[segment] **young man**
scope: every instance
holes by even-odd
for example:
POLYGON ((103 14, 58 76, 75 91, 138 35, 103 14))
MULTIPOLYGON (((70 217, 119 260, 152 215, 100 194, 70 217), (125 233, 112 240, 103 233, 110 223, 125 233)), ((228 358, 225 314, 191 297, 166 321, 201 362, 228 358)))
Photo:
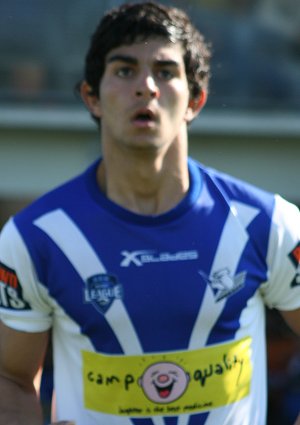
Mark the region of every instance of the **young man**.
POLYGON ((93 117, 100 124, 103 157, 81 175, 41 198, 9 221, 3 230, 0 242, 1 279, 0 390, 0 424, 41 425, 41 413, 32 382, 43 359, 50 328, 53 336, 57 420, 73 420, 78 425, 264 425, 266 412, 265 305, 279 309, 291 327, 300 335, 300 284, 299 280, 300 218, 298 209, 279 197, 202 166, 187 157, 187 127, 205 104, 209 71, 209 49, 183 12, 154 3, 137 3, 123 6, 106 14, 95 33, 86 60, 85 77, 80 87, 81 95, 93 117))

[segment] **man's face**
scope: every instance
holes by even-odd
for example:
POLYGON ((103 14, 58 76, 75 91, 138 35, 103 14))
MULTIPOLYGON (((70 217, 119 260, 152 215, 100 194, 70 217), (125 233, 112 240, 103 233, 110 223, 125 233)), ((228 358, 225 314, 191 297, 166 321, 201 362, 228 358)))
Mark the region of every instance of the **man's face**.
POLYGON ((192 111, 189 105, 189 92, 183 57, 183 51, 180 44, 173 44, 161 39, 151 39, 144 42, 140 42, 129 45, 123 45, 112 50, 107 54, 105 71, 99 86, 99 114, 101 118, 102 138, 103 145, 127 148, 156 150, 180 140, 181 134, 186 131, 186 125, 191 116, 192 111))

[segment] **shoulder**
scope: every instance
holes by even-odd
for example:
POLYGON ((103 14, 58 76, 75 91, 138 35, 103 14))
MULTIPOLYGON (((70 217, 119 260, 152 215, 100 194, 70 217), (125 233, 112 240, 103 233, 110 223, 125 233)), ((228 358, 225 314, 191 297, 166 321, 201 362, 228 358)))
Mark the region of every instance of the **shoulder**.
POLYGON ((198 166, 199 171, 202 175, 202 179, 208 190, 213 196, 215 200, 217 198, 224 201, 229 204, 237 203, 244 204, 257 209, 261 212, 265 212, 268 216, 272 215, 275 203, 275 194, 241 179, 226 173, 204 165, 195 161, 196 166, 198 166))
POLYGON ((227 204, 230 209, 236 209, 238 219, 239 213, 246 210, 256 212, 253 230, 251 238, 259 238, 263 235, 270 246, 278 247, 278 243, 283 240, 283 235, 285 240, 292 239, 293 243, 299 238, 300 226, 300 216, 299 209, 293 204, 284 199, 277 194, 269 192, 254 185, 217 170, 198 164, 199 169, 203 176, 204 183, 212 198, 217 202, 227 204))
POLYGON ((206 170, 208 175, 229 199, 246 203, 254 206, 261 207, 266 207, 266 206, 274 203, 274 194, 270 192, 243 180, 225 173, 210 168, 206 170))
POLYGON ((63 211, 71 217, 75 215, 82 215, 84 210, 87 209, 88 202, 91 202, 88 189, 87 188, 88 184, 87 180, 90 178, 91 170, 97 166, 94 164, 82 173, 50 191, 37 199, 10 219, 2 229, 0 237, 0 252, 24 252, 24 246, 32 258, 38 259, 42 254, 48 245, 47 238, 37 223, 40 219, 51 215, 55 227, 60 228, 59 216, 59 212, 63 211))

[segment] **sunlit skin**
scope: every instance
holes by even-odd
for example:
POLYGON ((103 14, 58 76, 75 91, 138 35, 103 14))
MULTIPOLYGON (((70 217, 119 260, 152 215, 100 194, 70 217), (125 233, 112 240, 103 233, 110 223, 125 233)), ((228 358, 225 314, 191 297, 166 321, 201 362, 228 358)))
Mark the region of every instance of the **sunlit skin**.
POLYGON ((102 136, 105 143, 115 150, 117 145, 124 152, 124 147, 150 150, 165 149, 178 138, 181 127, 185 127, 187 116, 189 97, 189 93, 183 60, 183 53, 180 44, 163 43, 157 40, 120 47, 111 51, 106 58, 106 70, 100 85, 100 113, 102 120, 102 136), (148 110, 154 114, 153 120, 147 123, 132 118, 140 111, 148 110))
POLYGON ((101 133, 103 161, 98 171, 98 184, 109 198, 132 211, 144 214, 158 214, 166 211, 175 206, 187 192, 189 185, 187 162, 187 125, 198 113, 202 105, 201 101, 191 101, 183 58, 183 51, 180 43, 170 43, 160 39, 151 39, 144 42, 121 46, 110 51, 106 59, 106 68, 99 87, 99 96, 86 96, 84 84, 82 88, 83 97, 92 113, 101 118, 101 133))

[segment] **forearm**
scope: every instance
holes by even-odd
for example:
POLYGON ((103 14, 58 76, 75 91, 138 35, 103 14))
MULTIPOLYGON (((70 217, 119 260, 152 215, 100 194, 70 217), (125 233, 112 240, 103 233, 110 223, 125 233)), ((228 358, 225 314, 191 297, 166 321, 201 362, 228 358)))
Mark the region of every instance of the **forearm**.
POLYGON ((26 389, 7 379, 0 376, 0 425, 42 425, 43 423, 41 406, 33 386, 32 389, 26 389))

